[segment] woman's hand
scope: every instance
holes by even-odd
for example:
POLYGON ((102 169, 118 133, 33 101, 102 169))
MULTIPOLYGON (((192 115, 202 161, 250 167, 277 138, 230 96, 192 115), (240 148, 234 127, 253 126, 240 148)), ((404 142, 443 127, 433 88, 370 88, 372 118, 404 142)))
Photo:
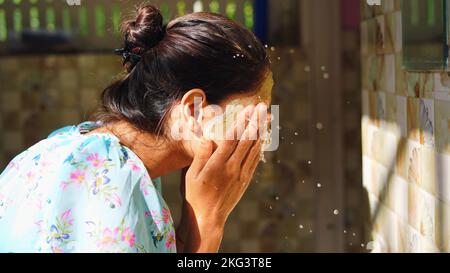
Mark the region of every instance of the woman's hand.
POLYGON ((260 160, 261 144, 259 129, 264 130, 266 125, 267 106, 263 104, 256 106, 250 106, 240 113, 235 126, 228 131, 226 139, 222 141, 214 152, 211 141, 203 141, 201 147, 195 156, 192 164, 185 175, 185 188, 181 187, 185 195, 181 225, 191 226, 190 234, 194 234, 195 239, 187 238, 181 234, 177 238, 182 241, 183 252, 204 252, 217 251, 223 234, 223 228, 229 215, 240 200, 247 189, 260 160))

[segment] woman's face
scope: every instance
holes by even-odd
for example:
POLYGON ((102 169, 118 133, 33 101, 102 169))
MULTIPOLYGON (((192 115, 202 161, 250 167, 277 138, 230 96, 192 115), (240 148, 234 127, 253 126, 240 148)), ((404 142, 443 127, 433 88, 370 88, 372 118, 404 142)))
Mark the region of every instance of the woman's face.
POLYGON ((232 95, 221 103, 219 108, 215 107, 208 109, 204 109, 206 113, 203 122, 203 135, 207 138, 212 140, 217 143, 224 137, 226 132, 233 126, 239 113, 244 110, 246 106, 252 105, 256 106, 260 103, 264 103, 269 107, 272 100, 272 90, 274 85, 273 72, 269 71, 260 88, 255 92, 250 95, 246 94, 240 94, 232 95))

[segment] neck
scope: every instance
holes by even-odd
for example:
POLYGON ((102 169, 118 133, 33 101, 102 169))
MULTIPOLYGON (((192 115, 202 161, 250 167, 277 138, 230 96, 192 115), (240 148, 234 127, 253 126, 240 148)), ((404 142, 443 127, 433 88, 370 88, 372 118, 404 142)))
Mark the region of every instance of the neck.
POLYGON ((132 150, 141 160, 144 164, 152 179, 160 177, 190 165, 192 161, 192 157, 190 157, 183 146, 183 142, 170 141, 163 137, 140 131, 129 123, 124 121, 120 121, 98 129, 100 130, 107 131, 115 135, 119 139, 121 144, 132 150))

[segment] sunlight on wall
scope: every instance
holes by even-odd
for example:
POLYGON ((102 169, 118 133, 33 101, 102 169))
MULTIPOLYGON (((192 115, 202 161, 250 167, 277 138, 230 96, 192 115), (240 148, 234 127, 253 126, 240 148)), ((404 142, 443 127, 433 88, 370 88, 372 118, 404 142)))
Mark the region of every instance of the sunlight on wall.
MULTIPOLYGON (((362 36, 363 74, 363 88, 362 92, 363 106, 362 131, 363 139, 363 183, 368 193, 371 209, 373 241, 367 245, 374 252, 431 252, 450 251, 450 102, 450 80, 447 73, 409 72, 402 70, 402 30, 400 4, 400 0, 388 0, 378 7, 369 7, 363 3, 362 36)), ((420 24, 418 15, 415 20, 420 24)))

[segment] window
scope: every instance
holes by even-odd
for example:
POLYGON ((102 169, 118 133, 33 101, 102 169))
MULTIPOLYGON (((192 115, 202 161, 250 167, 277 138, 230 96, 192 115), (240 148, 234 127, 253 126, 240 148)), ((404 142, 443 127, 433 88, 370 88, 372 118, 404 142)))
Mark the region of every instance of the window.
MULTIPOLYGON (((58 52, 101 51, 111 51, 113 45, 118 45, 121 38, 119 34, 120 23, 122 19, 122 11, 128 11, 135 5, 140 3, 144 0, 131 0, 127 1, 113 0, 82 0, 78 1, 72 0, 0 0, 0 54, 39 52, 51 53, 58 52)), ((255 13, 254 0, 171 0, 151 1, 158 6, 163 14, 166 22, 176 17, 195 11, 210 11, 224 14, 232 19, 240 22, 250 29, 255 29, 255 13)))
POLYGON ((440 70, 448 68, 448 58, 449 54, 448 49, 448 37, 449 25, 447 18, 449 4, 448 0, 402 0, 402 7, 403 44, 403 65, 405 69, 412 70, 440 70))

